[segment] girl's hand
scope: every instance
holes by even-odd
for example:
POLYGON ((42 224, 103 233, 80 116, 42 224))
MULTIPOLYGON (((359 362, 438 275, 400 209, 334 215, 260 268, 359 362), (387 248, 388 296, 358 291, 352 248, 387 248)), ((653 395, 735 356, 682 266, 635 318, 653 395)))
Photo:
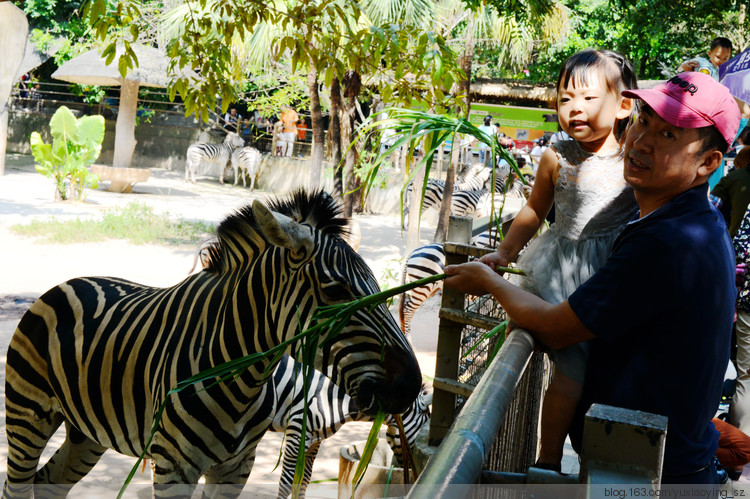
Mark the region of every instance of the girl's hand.
POLYGON ((498 266, 508 267, 513 259, 514 258, 501 248, 499 248, 494 252, 486 255, 480 258, 479 262, 483 263, 488 266, 493 270, 498 266))
POLYGON ((455 288, 466 294, 480 296, 488 293, 494 280, 503 278, 496 274, 492 268, 478 261, 474 261, 458 265, 449 265, 445 267, 444 272, 450 276, 444 281, 446 286, 455 288))

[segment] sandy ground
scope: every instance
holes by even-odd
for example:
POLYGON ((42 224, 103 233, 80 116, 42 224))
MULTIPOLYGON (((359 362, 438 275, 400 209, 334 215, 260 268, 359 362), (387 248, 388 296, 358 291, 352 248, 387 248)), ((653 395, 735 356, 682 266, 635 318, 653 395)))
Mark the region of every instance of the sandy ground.
MULTIPOLYGON (((6 159, 6 173, 0 179, 0 329, 0 392, 4 392, 5 355, 8 343, 20 316, 34 299, 51 287, 69 278, 87 275, 111 275, 154 286, 169 286, 182 280, 193 265, 194 249, 190 247, 166 247, 150 245, 134 245, 120 240, 70 245, 49 244, 17 235, 10 230, 11 225, 27 223, 35 219, 97 216, 110 207, 139 201, 176 217, 218 222, 234 209, 255 199, 269 197, 270 193, 220 184, 214 179, 203 178, 195 185, 183 183, 181 171, 153 170, 150 181, 135 186, 133 194, 111 193, 101 188, 89 192, 86 203, 53 202, 53 181, 35 173, 30 156, 9 154, 6 159)), ((362 232, 360 252, 380 280, 389 277, 398 279, 405 243, 399 230, 397 216, 357 216, 362 232)), ((322 445, 313 473, 313 481, 329 481, 311 490, 312 495, 335 498, 336 486, 329 482, 337 477, 340 447, 366 438, 370 425, 365 423, 350 423, 322 445)), ((76 497, 112 495, 124 481, 136 459, 108 451, 96 467, 74 490, 76 497)), ((245 491, 251 490, 254 496, 274 495, 279 473, 275 468, 282 436, 269 432, 260 443, 255 466, 245 491)), ((434 299, 421 308, 413 322, 412 331, 415 348, 423 373, 434 375, 438 300, 434 299)), ((150 471, 137 473, 128 492, 129 497, 150 497, 150 471)), ((7 449, 4 431, 0 431, 0 482, 4 481, 7 449)), ((62 429, 53 439, 42 462, 59 446, 63 439, 62 429)), ((422 235, 426 243, 431 236, 435 227, 425 226, 422 235)), ((4 397, 0 397, 0 424, 4 428, 4 397)))

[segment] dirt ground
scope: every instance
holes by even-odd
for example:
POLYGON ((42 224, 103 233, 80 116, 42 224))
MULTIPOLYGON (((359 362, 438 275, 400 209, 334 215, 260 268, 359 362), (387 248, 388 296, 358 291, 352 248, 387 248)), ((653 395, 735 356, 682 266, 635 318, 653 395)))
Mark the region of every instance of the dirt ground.
MULTIPOLYGON (((154 169, 148 182, 136 185, 132 194, 109 193, 104 187, 89 192, 86 203, 54 202, 52 180, 35 173, 31 156, 9 154, 6 158, 6 172, 0 179, 0 327, 0 392, 4 391, 5 358, 8 343, 20 317, 36 297, 51 287, 69 278, 87 275, 111 275, 154 286, 170 286, 185 278, 194 261, 194 248, 135 245, 120 240, 70 245, 49 244, 14 234, 10 229, 11 225, 27 223, 34 219, 82 217, 96 216, 111 207, 138 201, 180 218, 218 222, 233 210, 256 199, 270 197, 271 193, 219 184, 215 179, 203 178, 195 185, 184 183, 182 172, 154 169)), ((369 215, 356 218, 361 227, 362 239, 359 251, 372 268, 376 277, 398 279, 405 245, 396 215, 369 215)), ((340 447, 365 439, 371 426, 365 423, 351 423, 322 445, 313 473, 313 481, 324 481, 310 490, 310 496, 336 497, 336 485, 330 482, 338 473, 340 447)), ((74 490, 76 498, 109 496, 118 490, 136 459, 108 451, 92 471, 74 490)), ((274 496, 280 471, 274 470, 279 454, 281 436, 270 432, 261 441, 253 471, 245 491, 251 490, 254 497, 274 496)), ((414 344, 423 374, 434 375, 438 301, 434 298, 419 310, 412 327, 414 344)), ((127 493, 128 497, 151 497, 149 469, 144 473, 137 473, 127 493)), ((4 431, 0 431, 0 483, 5 479, 7 447, 4 431)), ((62 429, 53 438, 43 461, 63 442, 62 429)), ((431 236, 435 227, 425 226, 422 235, 426 243, 431 236)), ((4 395, 0 399, 0 420, 4 429, 4 395)))

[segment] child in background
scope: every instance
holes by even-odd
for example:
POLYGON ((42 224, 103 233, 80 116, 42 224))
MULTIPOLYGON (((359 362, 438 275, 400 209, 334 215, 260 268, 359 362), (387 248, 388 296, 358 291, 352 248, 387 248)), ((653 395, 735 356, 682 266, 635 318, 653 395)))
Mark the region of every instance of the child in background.
MULTIPOLYGON (((560 303, 606 262, 615 239, 637 211, 634 194, 623 178, 623 142, 632 112, 632 100, 620 96, 623 90, 637 88, 637 79, 631 64, 622 55, 606 50, 587 50, 575 54, 565 62, 557 83, 557 108, 560 124, 571 138, 551 145, 542 155, 529 200, 516 217, 506 237, 494 253, 480 259, 489 266, 508 265, 540 228, 554 202, 556 222, 523 252, 517 265, 527 273, 519 285, 552 303, 560 303)), ((542 409, 541 452, 536 466, 559 471, 565 441, 581 392, 588 351, 588 342, 549 353, 555 365, 554 378, 545 396, 542 409)))
POLYGON ((711 43, 710 48, 707 54, 709 58, 697 57, 691 60, 684 62, 680 67, 680 71, 698 71, 709 75, 718 81, 719 79, 719 66, 728 61, 731 57, 733 48, 730 40, 723 37, 717 37, 711 43))

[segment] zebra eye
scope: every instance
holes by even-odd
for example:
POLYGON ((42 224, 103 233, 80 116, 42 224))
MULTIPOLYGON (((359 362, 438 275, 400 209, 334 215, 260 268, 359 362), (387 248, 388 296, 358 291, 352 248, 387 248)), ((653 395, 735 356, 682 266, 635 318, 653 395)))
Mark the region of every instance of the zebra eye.
POLYGON ((335 282, 324 283, 321 288, 326 299, 335 302, 349 301, 353 298, 352 294, 347 286, 340 282, 335 282))

